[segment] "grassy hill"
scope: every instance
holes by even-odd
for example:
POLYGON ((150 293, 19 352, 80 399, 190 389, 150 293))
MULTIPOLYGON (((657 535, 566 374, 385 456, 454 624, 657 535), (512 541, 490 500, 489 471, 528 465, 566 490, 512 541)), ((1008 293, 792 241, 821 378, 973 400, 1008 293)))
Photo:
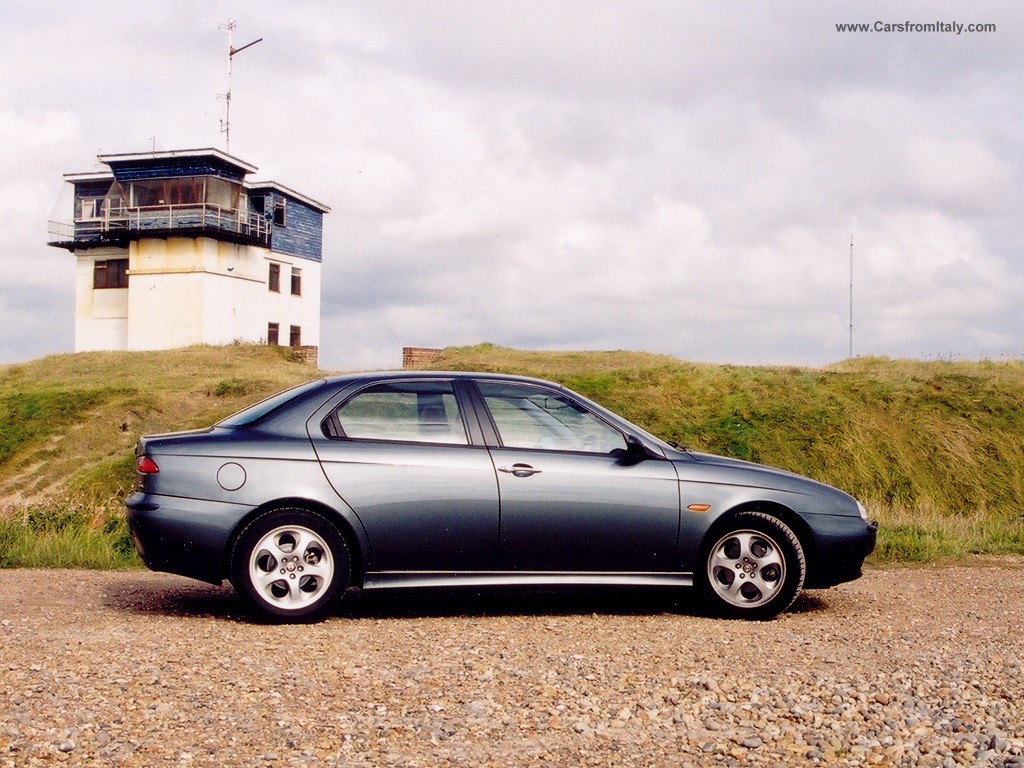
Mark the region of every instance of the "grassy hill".
POLYGON ((62 566, 103 567, 136 563, 127 534, 121 502, 134 479, 134 444, 139 435, 205 426, 271 393, 319 375, 315 369, 294 360, 288 348, 240 345, 223 347, 197 347, 166 352, 103 352, 53 356, 23 364, 0 366, 0 566, 62 566))
MULTIPOLYGON (((669 357, 633 352, 528 352, 486 345, 446 349, 431 368, 522 373, 559 381, 626 416, 654 433, 688 446, 790 469, 854 493, 884 525, 876 560, 925 560, 976 553, 1024 554, 1024 361, 946 362, 860 358, 821 368, 728 366, 689 363, 669 357)), ((25 364, 0 367, 0 506, 0 565, 129 563, 132 559, 119 502, 132 483, 132 450, 138 434, 204 426, 268 394, 319 374, 281 348, 231 346, 144 353, 95 353, 56 356, 25 364)))

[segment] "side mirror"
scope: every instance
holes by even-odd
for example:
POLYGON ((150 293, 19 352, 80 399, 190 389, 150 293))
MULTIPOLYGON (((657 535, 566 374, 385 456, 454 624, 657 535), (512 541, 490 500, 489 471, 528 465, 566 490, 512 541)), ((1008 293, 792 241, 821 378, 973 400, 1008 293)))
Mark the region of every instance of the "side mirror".
POLYGON ((626 445, 626 449, 620 449, 620 462, 627 465, 635 464, 653 457, 651 453, 635 435, 625 434, 626 445))

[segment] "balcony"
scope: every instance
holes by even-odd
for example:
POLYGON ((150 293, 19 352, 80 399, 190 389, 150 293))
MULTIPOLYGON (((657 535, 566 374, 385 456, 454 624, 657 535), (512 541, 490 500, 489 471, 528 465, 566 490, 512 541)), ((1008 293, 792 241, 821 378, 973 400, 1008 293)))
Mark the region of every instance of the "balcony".
POLYGON ((243 244, 269 245, 270 227, 262 213, 241 211, 203 203, 112 208, 101 217, 79 218, 72 221, 49 221, 49 245, 71 250, 103 246, 127 247, 128 242, 145 238, 189 237, 206 237, 243 244))

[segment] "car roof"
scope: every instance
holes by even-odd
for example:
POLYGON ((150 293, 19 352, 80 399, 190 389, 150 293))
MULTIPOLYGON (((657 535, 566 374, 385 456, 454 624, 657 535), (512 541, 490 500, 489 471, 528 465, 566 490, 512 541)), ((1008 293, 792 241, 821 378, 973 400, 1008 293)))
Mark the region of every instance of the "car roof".
POLYGON ((326 377, 327 382, 333 384, 362 381, 381 381, 446 378, 457 379, 480 379, 537 384, 555 388, 562 389, 562 384, 538 378, 516 375, 491 372, 481 372, 426 370, 389 370, 339 374, 326 377))

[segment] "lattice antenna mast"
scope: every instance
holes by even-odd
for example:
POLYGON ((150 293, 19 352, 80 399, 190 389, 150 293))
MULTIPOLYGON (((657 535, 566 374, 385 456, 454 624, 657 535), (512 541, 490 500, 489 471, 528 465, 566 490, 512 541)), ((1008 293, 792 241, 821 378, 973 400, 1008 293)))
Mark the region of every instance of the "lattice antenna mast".
POLYGON ((854 305, 853 301, 854 273, 853 236, 851 233, 850 240, 849 269, 849 358, 853 359, 853 340, 854 326, 853 315, 854 305))
POLYGON ((236 54, 262 41, 261 37, 236 49, 232 43, 232 37, 236 24, 234 20, 229 19, 227 23, 219 25, 219 29, 226 32, 228 37, 228 84, 226 93, 219 95, 225 100, 225 116, 221 123, 221 132, 225 134, 225 150, 230 154, 230 111, 232 95, 232 88, 231 83, 232 77, 233 59, 236 54))

